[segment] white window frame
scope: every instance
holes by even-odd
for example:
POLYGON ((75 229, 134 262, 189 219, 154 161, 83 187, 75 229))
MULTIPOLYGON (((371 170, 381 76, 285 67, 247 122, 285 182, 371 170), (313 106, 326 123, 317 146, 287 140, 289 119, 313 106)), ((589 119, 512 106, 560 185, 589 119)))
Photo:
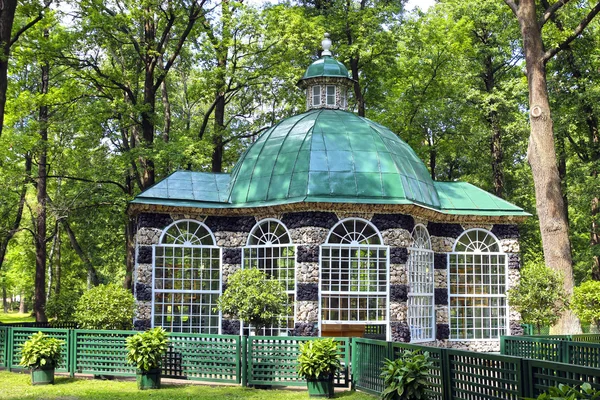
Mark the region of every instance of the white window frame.
POLYGON ((498 239, 492 232, 478 227, 464 231, 457 239, 453 247, 453 251, 447 255, 448 263, 448 290, 449 296, 448 311, 451 341, 478 341, 499 340, 500 336, 508 334, 509 318, 508 302, 506 293, 508 285, 508 257, 502 250, 498 239), (479 288, 481 292, 486 288, 491 289, 495 287, 498 293, 458 293, 460 287, 464 287, 465 292, 470 288, 479 288), (453 322, 461 319, 464 321, 471 320, 471 327, 459 327, 453 328, 453 322), (471 315, 462 316, 461 318, 453 316, 453 308, 460 312, 461 308, 463 313, 470 311, 471 315), (464 269, 471 267, 471 274, 458 274, 458 268, 461 264, 464 269), (454 266, 456 266, 456 281, 465 285, 453 285, 452 281, 454 266), (466 303, 473 302, 469 305, 461 306, 453 306, 453 302, 462 300, 466 303), (496 303, 500 305, 476 306, 476 302, 496 303), (486 264, 476 264, 476 259, 489 259, 486 264), (489 316, 494 310, 499 314, 503 312, 503 316, 489 316), (495 267, 504 270, 497 273, 492 272, 495 267), (481 320, 480 327, 474 326, 477 319, 481 320), (498 327, 491 327, 493 320, 498 322, 498 327), (468 279, 480 281, 469 285, 468 279), (480 274, 475 273, 477 265, 480 265, 480 274), (492 330, 498 331, 497 335, 491 335, 492 330), (484 326, 485 321, 489 321, 489 327, 484 326), (463 335, 457 336, 457 331, 462 331, 463 335), (478 310, 483 316, 474 315, 478 310), (465 245, 463 238, 470 241, 465 245), (468 336, 469 329, 474 333, 468 336), (474 262, 468 262, 470 256, 474 262), (471 240, 474 233, 476 240, 471 240), (486 328, 490 335, 485 335, 486 328), (498 260, 492 265, 494 259, 498 260), (485 283, 486 279, 490 283, 485 283), (481 335, 476 334, 480 331, 481 335), (456 258, 456 262, 452 259, 456 258))
POLYGON ((335 85, 326 85, 326 89, 325 93, 326 97, 326 105, 329 106, 335 106, 336 104, 336 93, 337 89, 335 85), (333 89, 333 94, 330 94, 328 90, 333 89), (330 102, 330 97, 332 100, 332 102, 330 102))
POLYGON ((316 86, 312 86, 312 106, 319 106, 322 104, 321 99, 321 86, 319 85, 314 85, 316 86))
MULTIPOLYGON (((242 257, 241 264, 242 268, 246 268, 246 263, 249 257, 247 251, 257 250, 276 249, 281 255, 281 250, 285 248, 292 249, 293 253, 291 259, 293 262, 293 269, 288 268, 288 273, 292 272, 293 285, 290 290, 289 277, 287 282, 282 282, 286 288, 286 292, 288 296, 288 306, 292 305, 291 310, 291 315, 285 316, 288 323, 286 327, 265 327, 265 331, 269 331, 274 336, 287 336, 287 332, 292 329, 295 321, 296 309, 296 291, 297 287, 296 270, 295 271, 297 246, 293 244, 289 231, 285 225, 277 219, 271 218, 267 218, 257 222, 250 232, 245 246, 242 250, 242 257), (271 224, 282 227, 284 231, 283 235, 276 236, 271 233, 269 229, 271 224), (261 227, 267 225, 266 233, 261 227), (255 233, 260 230, 260 236, 255 233), (292 326, 290 328, 290 321, 292 326)), ((267 270, 263 268, 257 268, 271 277, 271 271, 267 270)))
MULTIPOLYGON (((318 325, 321 332, 323 324, 340 324, 357 325, 374 324, 386 326, 386 340, 391 340, 390 320, 389 273, 389 246, 383 245, 383 239, 380 232, 370 221, 359 218, 348 218, 340 221, 330 230, 325 243, 320 246, 319 261, 319 315, 318 325), (361 290, 359 280, 359 290, 350 290, 350 286, 353 282, 350 276, 353 272, 361 274, 360 265, 355 272, 348 268, 346 273, 348 277, 347 290, 342 290, 342 281, 334 291, 330 282, 324 279, 324 265, 327 258, 331 261, 336 258, 332 255, 327 256, 323 253, 338 251, 341 259, 342 252, 349 253, 354 250, 361 250, 366 252, 367 260, 362 260, 360 255, 356 259, 349 255, 351 261, 356 260, 358 266, 362 262, 366 262, 368 266, 372 261, 369 255, 370 251, 383 252, 385 257, 375 257, 374 262, 379 263, 384 262, 384 269, 377 271, 377 275, 383 275, 383 279, 375 278, 376 290, 361 290), (383 311, 384 318, 348 319, 325 319, 323 306, 326 301, 337 299, 339 316, 344 310, 350 316, 352 312, 361 312, 360 303, 367 304, 367 317, 370 310, 369 300, 377 302, 384 301, 384 306, 376 306, 373 310, 377 315, 383 311), (342 310, 339 304, 342 300, 348 302, 348 308, 342 310), (339 226, 344 227, 345 235, 341 235, 335 232, 339 226), (350 306, 355 298, 355 309, 350 306), (362 225, 362 229, 357 230, 357 224, 362 225), (367 228, 373 232, 365 235, 367 228), (381 290, 381 283, 385 281, 383 290, 381 290)), ((340 265, 338 269, 338 275, 345 275, 340 265)))
POLYGON ((426 227, 421 224, 416 224, 412 233, 413 242, 408 249, 409 255, 407 264, 408 268, 408 285, 409 283, 407 321, 411 334, 411 343, 429 342, 435 340, 435 325, 434 258, 434 253, 431 247, 430 237, 426 227))
POLYGON ((343 87, 344 88, 340 88, 340 106, 345 109, 346 107, 347 109, 347 88, 343 87))
MULTIPOLYGON (((157 306, 157 294, 167 295, 198 296, 208 295, 211 299, 217 296, 214 302, 209 303, 209 314, 187 315, 188 319, 197 318, 214 318, 213 309, 216 305, 216 300, 221 295, 222 285, 222 259, 221 248, 216 245, 215 237, 209 228, 202 222, 190 219, 176 221, 165 228, 160 236, 159 243, 152 246, 152 291, 151 314, 151 326, 156 327, 156 318, 161 315, 161 326, 172 332, 176 325, 167 326, 164 322, 168 315, 163 313, 157 315, 155 307, 157 306), (219 276, 217 289, 189 289, 175 288, 175 278, 173 278, 171 288, 164 288, 165 281, 163 277, 163 288, 157 288, 157 268, 162 268, 157 265, 157 252, 158 248, 171 249, 174 253, 178 250, 184 251, 188 249, 192 252, 199 251, 201 255, 203 250, 209 250, 211 254, 216 250, 217 255, 209 258, 210 265, 216 259, 218 263, 217 267, 219 276), (180 235, 176 236, 169 234, 170 228, 176 228, 180 235), (189 230, 190 223, 199 225, 192 234, 189 230), (201 229, 205 230, 206 234, 200 237, 195 234, 201 229), (188 229, 181 230, 178 226, 186 224, 188 229), (174 243, 165 243, 163 243, 173 238, 174 243), (212 244, 202 244, 203 240, 212 244)), ((177 332, 192 333, 207 333, 220 334, 222 327, 222 313, 216 312, 218 319, 216 330, 212 329, 212 325, 208 325, 209 332, 203 332, 203 324, 195 325, 179 324, 177 332), (184 330, 187 325, 190 329, 184 330)), ((177 306, 186 307, 203 306, 203 303, 177 303, 171 302, 171 309, 177 306)), ((187 280, 192 285, 199 280, 193 278, 187 279, 181 277, 182 285, 187 280)), ((186 317, 182 314, 178 315, 171 313, 170 318, 174 321, 177 316, 186 317)), ((203 260, 202 256, 191 260, 203 260)), ((181 259, 186 260, 185 255, 181 255, 181 259)), ((173 263, 177 257, 173 254, 173 263)), ((210 267, 213 271, 215 268, 210 267)))

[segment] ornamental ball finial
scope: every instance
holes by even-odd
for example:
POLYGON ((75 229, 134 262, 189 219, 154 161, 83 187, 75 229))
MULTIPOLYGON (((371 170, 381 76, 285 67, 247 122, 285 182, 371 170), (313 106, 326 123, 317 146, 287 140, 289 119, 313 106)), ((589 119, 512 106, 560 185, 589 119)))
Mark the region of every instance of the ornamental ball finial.
POLYGON ((322 56, 331 56, 332 54, 330 50, 332 42, 331 41, 329 38, 329 33, 325 33, 324 36, 324 38, 321 44, 322 44, 323 51, 322 52, 322 56))

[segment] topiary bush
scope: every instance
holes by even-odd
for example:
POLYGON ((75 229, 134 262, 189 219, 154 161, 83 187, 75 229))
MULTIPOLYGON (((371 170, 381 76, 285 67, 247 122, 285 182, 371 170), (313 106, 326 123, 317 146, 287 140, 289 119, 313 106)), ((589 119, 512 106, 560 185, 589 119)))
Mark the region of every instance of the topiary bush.
POLYGON ((600 331, 600 281, 586 281, 579 286, 574 288, 571 307, 573 311, 583 323, 594 323, 600 331))
POLYGON ((133 328, 133 320, 135 309, 135 300, 132 294, 127 290, 116 284, 108 284, 106 285, 100 285, 91 289, 83 294, 78 301, 75 309, 74 318, 79 324, 80 328, 87 329, 114 329, 129 330, 133 328))

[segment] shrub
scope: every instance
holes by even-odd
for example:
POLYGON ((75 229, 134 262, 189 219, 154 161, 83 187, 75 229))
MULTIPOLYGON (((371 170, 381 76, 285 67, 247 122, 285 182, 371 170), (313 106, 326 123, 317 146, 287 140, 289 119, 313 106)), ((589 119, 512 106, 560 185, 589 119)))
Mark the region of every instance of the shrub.
POLYGON ((336 342, 332 339, 318 339, 308 341, 300 345, 300 354, 298 358, 298 367, 297 369, 299 377, 313 380, 318 379, 324 379, 332 376, 335 372, 341 368, 338 348, 336 342))
POLYGON ((167 351, 168 347, 168 342, 167 338, 168 334, 161 326, 147 331, 138 333, 126 339, 126 347, 128 351, 127 358, 127 362, 131 364, 135 364, 138 369, 146 372, 160 367, 161 363, 162 357, 167 351))
POLYGON ((596 400, 600 399, 600 391, 592 388, 590 384, 586 382, 579 387, 579 389, 561 384, 557 387, 551 387, 545 392, 541 394, 535 399, 524 399, 527 400, 567 400, 590 399, 596 400))
POLYGON ((75 308, 78 300, 81 296, 81 294, 73 291, 62 291, 57 295, 51 296, 46 305, 45 311, 48 318, 52 318, 62 322, 66 321, 70 322, 74 320, 75 308))
POLYGON ((539 335, 542 326, 549 325, 554 325, 568 306, 568 297, 563 288, 561 274, 547 267, 541 263, 530 263, 522 271, 521 278, 519 284, 508 292, 508 298, 510 305, 520 313, 524 323, 535 325, 539 335))
POLYGON ((429 385, 428 381, 430 376, 429 372, 433 365, 429 358, 429 352, 422 353, 418 352, 405 351, 400 358, 393 360, 386 359, 382 368, 382 372, 381 376, 384 380, 385 388, 381 395, 381 399, 390 400, 396 399, 401 400, 406 400, 427 399, 428 397, 425 391, 429 385))
POLYGON ((133 328, 133 321, 135 305, 135 301, 133 295, 127 290, 116 284, 98 285, 82 295, 77 304, 74 316, 80 327, 84 329, 122 329, 127 330, 133 328))
POLYGON ((270 278, 263 272, 255 268, 250 268, 243 270, 239 270, 229 276, 227 288, 217 302, 218 309, 223 313, 242 320, 250 324, 259 330, 263 327, 274 324, 280 316, 287 313, 287 305, 288 298, 283 284, 276 280, 270 278))
POLYGON ((573 311, 580 319, 584 323, 592 323, 596 325, 600 331, 600 281, 588 281, 583 283, 579 286, 574 288, 574 292, 571 307, 573 311))
POLYGON ((20 365, 33 369, 42 368, 55 368, 60 362, 62 358, 61 349, 64 341, 54 338, 46 336, 43 332, 39 332, 33 335, 21 346, 21 356, 20 365))

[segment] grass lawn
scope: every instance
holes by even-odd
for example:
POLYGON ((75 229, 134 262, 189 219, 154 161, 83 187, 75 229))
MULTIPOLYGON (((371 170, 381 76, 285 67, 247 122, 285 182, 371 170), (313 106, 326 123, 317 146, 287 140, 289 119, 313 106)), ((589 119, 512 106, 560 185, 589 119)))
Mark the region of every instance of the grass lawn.
POLYGON ((0 322, 7 324, 11 323, 30 322, 35 322, 35 317, 30 316, 29 312, 24 314, 19 313, 11 312, 13 313, 8 313, 0 312, 0 322))
MULTIPOLYGON (((307 391, 279 389, 260 390, 235 386, 224 386, 169 384, 163 384, 161 389, 157 390, 138 391, 135 380, 121 381, 117 380, 107 381, 56 376, 54 385, 31 386, 29 374, 0 371, 0 399, 6 400, 45 399, 75 400, 84 399, 126 399, 131 400, 135 399, 194 400, 212 400, 225 399, 232 400, 243 399, 260 400, 295 399, 309 400, 307 391)), ((376 400, 376 397, 364 393, 347 391, 336 393, 335 397, 347 400, 376 400)))

